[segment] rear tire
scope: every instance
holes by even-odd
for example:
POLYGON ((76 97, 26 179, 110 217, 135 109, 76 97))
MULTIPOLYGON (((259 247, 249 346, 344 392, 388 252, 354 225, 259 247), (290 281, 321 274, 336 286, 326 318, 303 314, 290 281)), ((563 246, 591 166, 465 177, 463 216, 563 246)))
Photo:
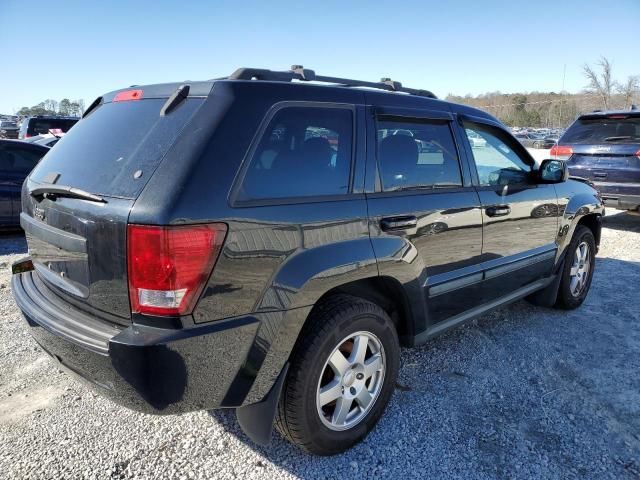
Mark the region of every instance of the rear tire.
POLYGON ((579 225, 576 229, 567 251, 556 303, 556 307, 564 309, 574 309, 580 306, 584 301, 587 295, 592 281, 595 264, 595 256, 596 250, 595 243, 595 239, 591 230, 583 225, 579 225))
POLYGON ((345 451, 360 441, 373 429, 383 412, 394 390, 399 367, 400 351, 397 333, 389 316, 377 305, 357 297, 342 294, 331 297, 315 308, 302 331, 298 342, 291 357, 290 367, 279 402, 275 426, 285 438, 305 450, 318 455, 331 455, 345 451))

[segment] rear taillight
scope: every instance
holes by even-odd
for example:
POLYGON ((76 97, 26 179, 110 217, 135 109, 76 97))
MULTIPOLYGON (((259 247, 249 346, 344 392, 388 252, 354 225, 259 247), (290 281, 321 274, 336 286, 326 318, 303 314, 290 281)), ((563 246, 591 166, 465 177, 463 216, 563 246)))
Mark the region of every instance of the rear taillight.
POLYGON ((550 149, 550 156, 555 159, 563 160, 567 160, 573 155, 573 151, 572 147, 555 145, 550 149))
POLYGON ((191 313, 199 296, 209 277, 220 252, 227 229, 226 224, 203 224, 184 226, 162 226, 128 225, 128 269, 129 293, 132 312, 155 315, 183 315, 191 313))
POLYGON ((31 134, 27 133, 25 133, 24 138, 28 138, 32 136, 31 134))
POLYGON ((636 157, 640 158, 640 150, 638 150, 635 154, 636 157))
POLYGON ((113 99, 113 102, 133 101, 142 99, 143 95, 143 89, 136 89, 134 90, 130 90, 122 91, 116 94, 113 99))

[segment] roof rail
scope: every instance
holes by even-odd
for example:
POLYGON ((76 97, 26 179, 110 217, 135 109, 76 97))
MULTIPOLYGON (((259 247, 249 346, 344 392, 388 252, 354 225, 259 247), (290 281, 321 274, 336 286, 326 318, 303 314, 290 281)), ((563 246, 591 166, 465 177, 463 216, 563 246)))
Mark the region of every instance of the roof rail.
POLYGON ((390 78, 383 78, 378 82, 373 82, 334 77, 316 75, 314 70, 306 69, 301 65, 293 65, 289 71, 274 71, 266 69, 252 68, 240 68, 235 71, 225 79, 232 80, 257 80, 291 82, 292 80, 307 81, 312 81, 336 84, 347 87, 364 87, 396 92, 401 92, 413 95, 436 99, 437 97, 431 92, 427 90, 409 88, 403 87, 400 82, 391 80, 390 78))

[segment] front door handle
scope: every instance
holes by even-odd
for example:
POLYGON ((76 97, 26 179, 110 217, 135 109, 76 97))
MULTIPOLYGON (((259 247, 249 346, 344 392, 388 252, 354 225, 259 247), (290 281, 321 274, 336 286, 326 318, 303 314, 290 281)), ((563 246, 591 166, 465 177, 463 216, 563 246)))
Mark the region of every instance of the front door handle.
POLYGON ((416 216, 398 216, 396 217, 389 217, 381 219, 380 223, 382 231, 390 231, 403 230, 413 228, 417 226, 417 220, 416 216))
POLYGON ((594 172, 593 175, 596 178, 602 178, 602 179, 606 178, 608 174, 605 172, 594 172))
POLYGON ((501 205, 497 206, 491 206, 486 208, 485 210, 487 215, 491 217, 495 217, 504 216, 508 215, 511 211, 510 207, 506 205, 501 205))

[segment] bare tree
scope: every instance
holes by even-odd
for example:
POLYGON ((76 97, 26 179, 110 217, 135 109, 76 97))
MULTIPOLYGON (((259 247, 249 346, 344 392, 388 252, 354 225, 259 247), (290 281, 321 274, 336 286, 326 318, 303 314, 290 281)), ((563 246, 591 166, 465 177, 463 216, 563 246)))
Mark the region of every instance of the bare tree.
POLYGON ((616 85, 612 78, 612 65, 606 57, 601 57, 596 65, 601 68, 601 73, 599 73, 587 63, 583 67, 583 72, 589 83, 585 88, 585 91, 596 94, 601 97, 602 102, 604 109, 609 109, 611 97, 613 89, 616 85))
POLYGON ((624 106, 628 107, 633 103, 635 95, 640 91, 640 76, 629 76, 626 82, 622 84, 617 85, 617 89, 618 93, 624 97, 624 106))

